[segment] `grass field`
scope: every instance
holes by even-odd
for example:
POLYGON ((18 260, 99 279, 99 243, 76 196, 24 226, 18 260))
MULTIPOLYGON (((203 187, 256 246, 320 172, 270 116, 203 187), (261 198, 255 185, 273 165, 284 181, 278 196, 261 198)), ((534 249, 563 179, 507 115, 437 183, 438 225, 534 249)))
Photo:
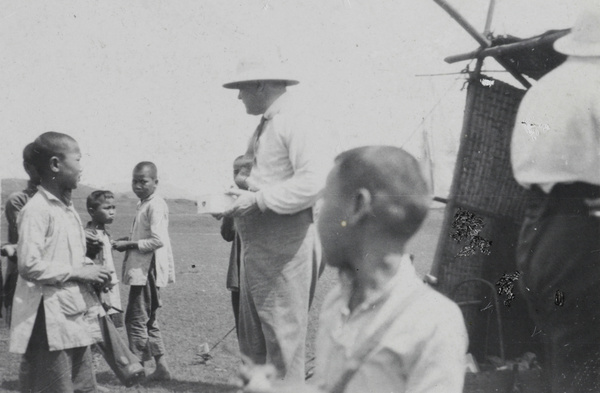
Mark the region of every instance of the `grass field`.
MULTIPOLYGON (((170 392, 234 392, 237 380, 236 373, 240 364, 235 333, 231 334, 211 352, 213 358, 205 364, 201 364, 197 356, 200 346, 206 342, 211 347, 221 339, 235 324, 230 305, 230 295, 224 286, 230 245, 221 239, 219 232, 219 222, 210 217, 197 216, 193 202, 181 200, 169 201, 170 211, 170 232, 176 263, 177 282, 162 290, 163 306, 158 312, 169 361, 174 375, 173 381, 145 385, 128 389, 122 386, 103 361, 96 373, 99 384, 113 391, 170 392)), ((416 270, 422 275, 428 272, 441 226, 442 210, 433 209, 421 230, 409 245, 409 252, 414 253, 416 270)), ((18 392, 18 376, 19 356, 8 352, 8 331, 3 321, 0 321, 0 391, 18 392)), ((312 359, 318 312, 324 296, 336 282, 336 273, 331 269, 326 269, 320 280, 310 317, 307 345, 307 358, 312 359)), ((135 210, 135 200, 119 199, 117 203, 117 218, 110 231, 113 237, 127 236, 135 210)), ((84 222, 89 218, 83 209, 83 200, 79 199, 74 202, 84 222)), ((114 253, 115 261, 119 273, 123 255, 114 253)), ((121 286, 122 301, 126 302, 128 287, 121 286)), ((2 216, 2 237, 6 239, 6 222, 2 216)), ((154 365, 149 365, 147 372, 152 371, 154 365)))

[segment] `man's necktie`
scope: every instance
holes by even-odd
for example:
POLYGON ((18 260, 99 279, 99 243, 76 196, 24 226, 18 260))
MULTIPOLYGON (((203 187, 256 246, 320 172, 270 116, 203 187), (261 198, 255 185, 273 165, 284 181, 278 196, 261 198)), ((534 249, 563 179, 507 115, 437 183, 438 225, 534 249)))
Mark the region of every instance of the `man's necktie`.
POLYGON ((256 163, 256 154, 258 149, 259 143, 259 139, 263 132, 265 123, 266 123, 267 119, 263 116, 252 137, 251 137, 247 151, 245 155, 248 159, 252 161, 253 165, 257 164, 256 163))

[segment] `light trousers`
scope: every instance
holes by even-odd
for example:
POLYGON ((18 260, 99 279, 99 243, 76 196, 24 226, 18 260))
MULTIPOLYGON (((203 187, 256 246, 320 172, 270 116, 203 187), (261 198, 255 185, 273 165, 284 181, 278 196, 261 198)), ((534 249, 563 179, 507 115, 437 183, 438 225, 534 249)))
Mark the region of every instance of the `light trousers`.
POLYGON ((304 381, 305 369, 305 344, 307 329, 309 307, 314 293, 320 259, 320 252, 311 210, 308 209, 293 215, 279 215, 271 211, 251 215, 246 217, 236 218, 236 228, 242 240, 242 258, 240 272, 239 344, 241 352, 258 364, 272 363, 277 370, 280 378, 289 381, 304 381))

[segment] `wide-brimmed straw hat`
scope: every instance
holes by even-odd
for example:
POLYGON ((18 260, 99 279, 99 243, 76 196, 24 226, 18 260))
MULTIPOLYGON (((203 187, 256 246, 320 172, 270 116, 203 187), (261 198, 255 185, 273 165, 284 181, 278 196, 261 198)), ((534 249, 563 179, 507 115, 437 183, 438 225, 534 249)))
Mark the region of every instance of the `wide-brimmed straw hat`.
POLYGON ((585 10, 579 15, 571 32, 567 35, 555 41, 554 45, 554 49, 559 52, 570 56, 591 57, 595 57, 600 56, 600 7, 593 7, 585 10))
POLYGON ((286 65, 282 61, 274 60, 269 61, 261 60, 243 60, 239 62, 236 70, 236 74, 233 81, 224 84, 223 87, 231 89, 238 89, 241 84, 259 81, 276 81, 285 82, 286 86, 296 85, 300 82, 292 78, 286 65))

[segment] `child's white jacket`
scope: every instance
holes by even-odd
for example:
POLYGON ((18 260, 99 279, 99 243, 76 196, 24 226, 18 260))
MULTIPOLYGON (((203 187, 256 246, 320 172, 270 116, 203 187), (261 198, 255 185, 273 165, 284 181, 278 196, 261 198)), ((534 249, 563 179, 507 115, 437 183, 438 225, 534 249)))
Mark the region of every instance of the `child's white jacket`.
POLYGON ((139 250, 128 250, 123 263, 122 282, 127 285, 145 286, 152 259, 155 258, 156 270, 156 287, 163 287, 170 283, 175 282, 175 267, 168 230, 169 214, 168 206, 164 199, 155 193, 145 199, 138 202, 136 216, 132 228, 130 237, 131 241, 137 241, 139 250))
POLYGON ((13 303, 12 319, 10 337, 10 352, 25 353, 33 328, 39 305, 43 301, 47 334, 50 351, 87 346, 99 341, 96 333, 100 331, 96 315, 91 319, 88 310, 101 307, 90 285, 72 281, 68 281, 74 269, 83 266, 86 260, 85 253, 86 247, 84 231, 79 217, 72 204, 66 205, 40 185, 37 195, 33 196, 21 212, 18 219, 19 236, 18 251, 18 264, 19 276, 13 303))

